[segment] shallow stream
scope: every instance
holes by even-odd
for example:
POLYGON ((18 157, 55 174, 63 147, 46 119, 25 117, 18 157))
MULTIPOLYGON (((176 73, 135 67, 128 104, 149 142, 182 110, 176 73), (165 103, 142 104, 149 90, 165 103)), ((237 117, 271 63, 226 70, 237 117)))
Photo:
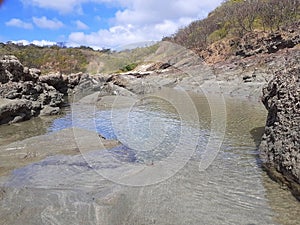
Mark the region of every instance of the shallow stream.
MULTIPOLYGON (((122 97, 103 99, 96 104, 74 103, 62 116, 52 119, 35 119, 16 125, 0 127, 0 145, 4 145, 33 136, 51 133, 74 126, 93 131, 108 139, 118 139, 122 144, 115 148, 100 151, 96 149, 73 156, 55 155, 12 171, 9 176, 1 178, 0 224, 92 224, 107 225, 178 224, 231 225, 277 224, 288 225, 299 224, 300 205, 287 190, 283 190, 279 185, 270 180, 261 168, 257 150, 266 118, 266 112, 261 104, 242 100, 226 99, 226 109, 220 109, 212 103, 218 103, 220 99, 208 101, 204 95, 171 90, 165 92, 136 99, 122 97), (223 135, 220 130, 212 139, 213 125, 216 120, 226 131, 223 135), (221 113, 212 117, 213 110, 221 113)), ((79 137, 74 130, 74 136, 80 150, 79 137)))

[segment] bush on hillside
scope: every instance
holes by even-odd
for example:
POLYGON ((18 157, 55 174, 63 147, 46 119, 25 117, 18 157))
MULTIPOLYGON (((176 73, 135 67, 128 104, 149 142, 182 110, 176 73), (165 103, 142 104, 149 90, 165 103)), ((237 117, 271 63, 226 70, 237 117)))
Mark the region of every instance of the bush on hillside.
POLYGON ((278 0, 225 0, 221 5, 208 15, 208 17, 202 20, 195 21, 186 27, 178 30, 173 36, 162 39, 164 40, 168 40, 184 46, 191 49, 202 50, 206 48, 209 44, 229 36, 232 37, 241 37, 246 33, 254 30, 271 31, 279 30, 283 26, 287 26, 300 20, 300 0, 284 0, 286 1, 278 0))

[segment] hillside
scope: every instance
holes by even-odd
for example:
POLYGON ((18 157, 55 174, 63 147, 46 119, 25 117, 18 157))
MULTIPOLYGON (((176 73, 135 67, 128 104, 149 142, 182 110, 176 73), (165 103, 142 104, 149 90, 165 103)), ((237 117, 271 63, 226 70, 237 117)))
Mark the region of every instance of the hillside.
POLYGON ((246 57, 257 54, 264 53, 273 53, 281 49, 286 48, 299 47, 300 39, 299 41, 300 9, 300 0, 289 0, 285 1, 277 0, 226 0, 221 5, 208 15, 208 17, 202 20, 195 21, 186 27, 181 29, 176 33, 170 37, 163 38, 164 40, 171 41, 194 51, 204 59, 207 63, 214 63, 226 60, 236 56, 241 57, 246 57), (263 50, 264 46, 268 49, 263 50), (275 47, 272 45, 275 41, 275 47))
MULTIPOLYGON (((281 50, 290 48, 299 49, 300 37, 300 0, 294 0, 282 1, 278 0, 226 0, 217 8, 209 14, 207 18, 195 21, 186 27, 179 30, 172 36, 163 38, 163 41, 170 41, 192 50, 202 58, 206 63, 211 64, 226 62, 230 61, 231 63, 237 60, 259 55, 265 58, 268 54, 277 52, 281 50)), ((93 50, 92 48, 83 46, 75 48, 69 48, 57 46, 49 46, 43 47, 32 45, 27 46, 11 43, 0 43, 0 55, 15 55, 24 66, 31 68, 38 68, 45 74, 52 72, 66 74, 81 72, 86 72, 92 74, 121 72, 125 72, 134 68, 141 63, 158 49, 159 45, 156 45, 117 52, 108 49, 100 50, 93 50)))
MULTIPOLYGON (((289 0, 285 1, 275 0, 226 0, 217 8, 209 14, 207 18, 195 21, 186 27, 180 29, 172 36, 163 38, 163 41, 170 41, 192 50, 208 63, 213 64, 229 60, 234 61, 241 58, 246 58, 252 56, 273 53, 282 49, 293 48, 299 48, 300 38, 300 0, 289 0)), ((59 45, 42 47, 33 45, 26 46, 10 43, 5 44, 0 42, 0 55, 15 55, 24 66, 31 68, 37 68, 41 70, 43 75, 52 72, 66 74, 81 72, 86 72, 91 74, 121 72, 125 72, 132 69, 137 65, 143 62, 146 58, 157 50, 158 45, 156 45, 117 52, 106 49, 97 51, 85 46, 74 48, 59 47, 59 45)))
POLYGON ((111 51, 110 49, 98 50, 93 50, 92 48, 83 46, 75 48, 60 47, 59 45, 42 47, 31 44, 32 45, 25 46, 18 44, 10 43, 0 43, 0 56, 7 55, 13 55, 17 57, 23 65, 29 68, 36 68, 41 70, 43 75, 51 72, 64 74, 68 74, 82 72, 86 72, 91 74, 102 73, 109 73, 133 68, 137 64, 144 60, 149 55, 156 51, 158 46, 154 45, 149 47, 142 47, 131 50, 126 50, 119 52, 111 51))
POLYGON ((42 73, 55 72, 67 73, 76 72, 85 72, 86 68, 88 64, 88 59, 87 55, 91 54, 93 52, 87 49, 66 48, 60 48, 59 46, 39 47, 41 46, 32 45, 24 46, 20 44, 9 43, 5 44, 1 43, 0 48, 0 55, 15 55, 21 62, 25 66, 29 68, 36 68, 41 69, 42 73))

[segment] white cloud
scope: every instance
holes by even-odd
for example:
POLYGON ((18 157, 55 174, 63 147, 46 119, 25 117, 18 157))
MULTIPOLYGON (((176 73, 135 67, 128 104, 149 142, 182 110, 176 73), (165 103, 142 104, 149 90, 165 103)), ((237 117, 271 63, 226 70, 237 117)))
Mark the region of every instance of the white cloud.
MULTIPOLYGON (((121 9, 116 12, 113 18, 110 19, 110 28, 106 29, 100 29, 96 32, 89 33, 85 32, 74 32, 69 35, 68 42, 73 45, 83 45, 105 47, 110 47, 148 40, 159 40, 163 37, 173 34, 180 28, 189 24, 191 21, 205 17, 210 11, 220 4, 224 0, 137 0, 55 0, 47 1, 43 0, 21 0, 25 4, 43 8, 56 10, 61 13, 84 13, 82 5, 90 3, 104 3, 110 6, 117 6, 121 9)), ((81 21, 76 21, 77 28, 82 30, 85 28, 84 24, 80 24, 81 21)))
POLYGON ((140 42, 148 40, 159 40, 163 37, 175 33, 178 29, 187 25, 192 21, 206 16, 209 11, 210 11, 220 4, 222 0, 163 0, 165 1, 157 0, 112 0, 112 2, 118 2, 125 9, 117 11, 113 20, 113 26, 108 29, 101 29, 97 32, 89 33, 71 33, 69 36, 69 43, 76 44, 90 45, 102 47, 108 46, 113 47, 130 44, 136 42, 140 42))
POLYGON ((33 27, 34 26, 30 23, 23 22, 22 20, 15 18, 12 19, 5 23, 7 26, 11 26, 27 29, 32 29, 33 27))
POLYGON ((29 45, 31 43, 27 40, 20 40, 16 41, 12 41, 12 43, 17 44, 25 45, 29 45))
POLYGON ((142 0, 129 0, 125 1, 122 1, 125 9, 117 12, 115 18, 116 23, 121 24, 127 23, 136 24, 140 24, 145 23, 149 24, 158 23, 164 20, 177 20, 180 18, 187 18, 187 17, 196 19, 205 17, 207 13, 218 5, 223 1, 221 0, 164 0, 165 1, 157 0, 150 0, 146 1, 142 0))
POLYGON ((97 32, 94 32, 86 34, 83 32, 74 32, 69 35, 68 42, 71 46, 82 45, 104 47, 120 48, 122 46, 139 42, 152 41, 156 41, 160 39, 167 34, 171 34, 177 31, 179 25, 186 25, 189 20, 181 20, 173 21, 166 20, 159 23, 153 25, 139 26, 135 26, 130 24, 126 25, 122 25, 114 26, 108 29, 101 29, 97 32))
POLYGON ((89 34, 85 34, 82 32, 75 32, 70 34, 69 37, 69 44, 72 45, 83 45, 102 47, 116 47, 120 45, 125 45, 125 44, 137 42, 145 40, 145 36, 140 33, 136 32, 134 28, 129 25, 127 27, 121 26, 114 26, 107 30, 103 29, 89 34))
POLYGON ((76 23, 77 29, 82 30, 84 30, 89 29, 88 25, 87 25, 81 21, 79 20, 78 20, 74 23, 76 23))
POLYGON ((55 42, 44 40, 35 40, 31 42, 30 42, 27 40, 19 40, 17 41, 13 41, 11 42, 17 44, 28 45, 33 44, 39 46, 49 46, 54 45, 57 43, 55 42))
POLYGON ((137 19, 142 18, 151 18, 152 20, 156 17, 160 18, 163 17, 169 17, 178 18, 178 16, 187 16, 196 15, 204 9, 210 9, 216 7, 222 0, 166 0, 163 1, 159 0, 96 0, 53 0, 49 1, 41 0, 20 0, 24 5, 31 6, 35 6, 46 9, 50 9, 58 11, 61 13, 72 13, 77 12, 82 10, 82 5, 89 3, 109 4, 115 6, 120 6, 125 9, 118 13, 117 19, 128 18, 129 15, 138 15, 137 19), (153 14, 149 14, 150 11, 153 14))
POLYGON ((56 45, 56 42, 49 41, 45 40, 35 40, 31 42, 33 44, 39 46, 49 46, 56 45))
POLYGON ((34 17, 33 16, 33 21, 35 25, 41 28, 52 29, 58 29, 64 26, 64 24, 60 21, 56 19, 50 20, 51 19, 46 19, 48 18, 44 16, 40 18, 34 17))

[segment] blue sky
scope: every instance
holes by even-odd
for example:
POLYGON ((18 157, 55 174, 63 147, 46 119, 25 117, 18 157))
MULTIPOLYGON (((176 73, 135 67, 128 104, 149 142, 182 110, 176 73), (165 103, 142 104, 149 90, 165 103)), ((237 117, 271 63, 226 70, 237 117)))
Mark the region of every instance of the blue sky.
POLYGON ((15 41, 21 41, 25 43, 33 43, 38 45, 49 44, 59 42, 66 42, 68 46, 78 46, 82 45, 89 46, 96 48, 118 48, 125 45, 148 41, 155 41, 159 40, 163 37, 173 34, 180 28, 185 26, 194 20, 203 18, 212 10, 220 4, 223 0, 112 0, 10 0, 6 0, 0 7, 0 42, 15 41))

